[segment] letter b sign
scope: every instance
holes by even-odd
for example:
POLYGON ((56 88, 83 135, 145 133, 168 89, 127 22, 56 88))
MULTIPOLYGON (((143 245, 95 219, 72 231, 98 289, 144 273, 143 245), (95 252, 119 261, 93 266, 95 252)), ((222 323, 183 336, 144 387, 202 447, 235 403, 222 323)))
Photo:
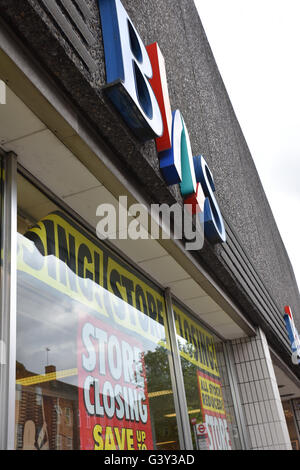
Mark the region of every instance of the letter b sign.
POLYGON ((120 0, 99 0, 106 63, 107 85, 104 90, 125 121, 140 140, 144 141, 159 137, 163 134, 163 121, 157 100, 149 82, 153 75, 151 63, 145 47, 120 0))

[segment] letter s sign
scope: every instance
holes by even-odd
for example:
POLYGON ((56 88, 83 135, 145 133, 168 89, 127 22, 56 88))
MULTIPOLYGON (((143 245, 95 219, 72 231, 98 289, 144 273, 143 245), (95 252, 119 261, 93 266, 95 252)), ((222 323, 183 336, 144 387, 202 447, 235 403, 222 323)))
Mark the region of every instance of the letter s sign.
POLYGON ((149 81, 153 75, 151 63, 145 47, 120 0, 99 0, 106 64, 107 84, 105 92, 126 122, 140 140, 144 141, 162 136, 163 131, 163 121, 158 103, 149 81))

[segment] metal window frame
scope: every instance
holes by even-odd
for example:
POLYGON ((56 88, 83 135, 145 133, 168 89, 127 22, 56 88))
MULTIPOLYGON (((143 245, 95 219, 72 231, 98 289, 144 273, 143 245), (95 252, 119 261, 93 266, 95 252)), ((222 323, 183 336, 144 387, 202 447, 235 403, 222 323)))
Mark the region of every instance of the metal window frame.
POLYGON ((183 375, 180 356, 177 339, 175 320, 172 303, 172 297, 170 288, 165 289, 165 300, 167 315, 167 319, 171 351, 173 363, 171 368, 170 366, 171 376, 171 380, 173 389, 175 409, 178 427, 180 446, 182 450, 193 450, 193 445, 189 421, 188 410, 183 375))
POLYGON ((4 154, 1 152, 4 164, 4 178, 3 201, 2 234, 3 264, 1 283, 2 298, 1 299, 1 315, 0 320, 1 338, 5 347, 2 353, 6 356, 2 358, 0 368, 0 392, 1 396, 0 407, 0 450, 13 450, 15 447, 15 400, 16 360, 16 311, 17 269, 17 184, 16 180, 17 172, 17 156, 12 152, 4 154))
POLYGON ((226 368, 227 370, 230 388, 232 396, 235 415, 237 425, 240 439, 242 447, 242 450, 251 450, 251 443, 250 436, 247 429, 246 421, 241 401, 234 359, 231 342, 227 342, 223 343, 223 348, 226 368))

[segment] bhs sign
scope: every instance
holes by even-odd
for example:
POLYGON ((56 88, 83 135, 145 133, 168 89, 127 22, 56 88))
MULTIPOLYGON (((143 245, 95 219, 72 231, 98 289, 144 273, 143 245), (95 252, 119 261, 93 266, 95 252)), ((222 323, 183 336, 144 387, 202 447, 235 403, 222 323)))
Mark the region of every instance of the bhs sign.
POLYGON ((215 190, 213 176, 202 154, 193 158, 189 134, 183 116, 179 110, 171 111, 164 58, 157 43, 145 47, 137 31, 120 0, 98 0, 99 4, 104 44, 107 84, 104 89, 106 94, 127 124, 140 141, 144 142, 151 139, 156 139, 156 144, 161 171, 167 185, 179 184, 180 189, 184 202, 204 223, 204 235, 212 244, 226 242, 225 228, 220 210, 214 194, 215 190))

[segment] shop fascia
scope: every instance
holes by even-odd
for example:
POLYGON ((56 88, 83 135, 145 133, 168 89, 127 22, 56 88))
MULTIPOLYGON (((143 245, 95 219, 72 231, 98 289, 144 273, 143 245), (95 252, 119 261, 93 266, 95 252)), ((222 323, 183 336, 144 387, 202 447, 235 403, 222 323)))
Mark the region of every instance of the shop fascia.
POLYGON ((298 365, 300 364, 300 337, 298 332, 296 328, 293 316, 292 311, 290 306, 285 306, 285 311, 284 318, 289 338, 291 344, 292 354, 292 360, 293 364, 298 365))
POLYGON ((218 204, 214 195, 215 189, 213 176, 202 154, 193 158, 189 134, 183 117, 179 109, 172 112, 169 97, 165 64, 163 56, 157 43, 145 47, 138 33, 120 0, 99 0, 104 46, 107 81, 104 90, 107 96, 121 115, 126 123, 141 142, 155 139, 161 171, 167 186, 178 184, 186 207, 204 223, 204 233, 207 240, 214 244, 226 242, 226 234, 223 220, 218 204))

